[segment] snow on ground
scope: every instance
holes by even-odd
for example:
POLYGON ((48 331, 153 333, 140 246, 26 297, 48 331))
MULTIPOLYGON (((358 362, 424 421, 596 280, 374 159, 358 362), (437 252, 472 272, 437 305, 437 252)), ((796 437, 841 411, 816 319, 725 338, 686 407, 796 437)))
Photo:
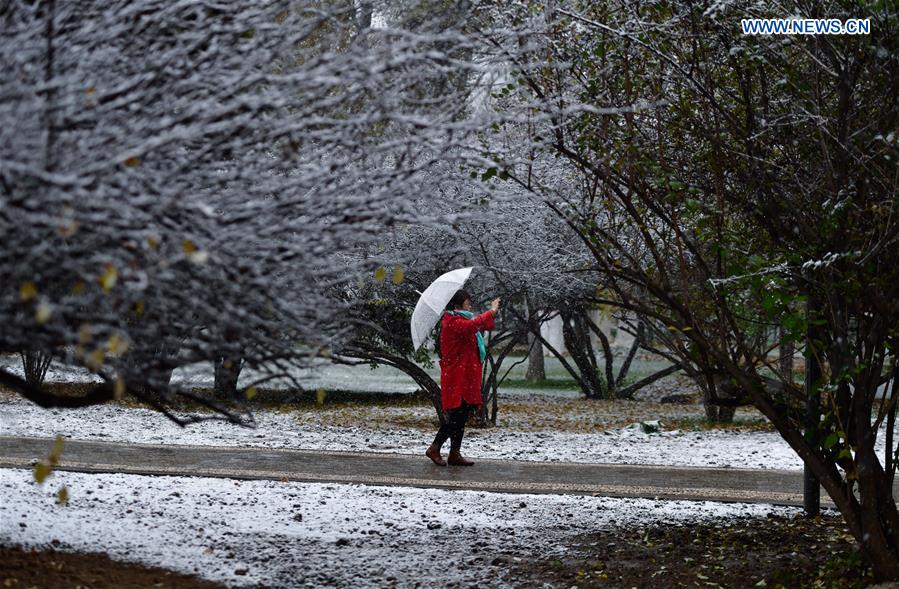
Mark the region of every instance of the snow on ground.
MULTIPOLYGON (((288 367, 288 373, 307 390, 315 391, 320 388, 328 390, 349 390, 361 392, 404 393, 413 393, 420 388, 411 377, 396 368, 381 365, 373 371, 368 364, 349 366, 335 364, 325 359, 313 359, 307 367, 288 367)), ((212 364, 201 362, 176 368, 172 376, 172 383, 189 388, 213 387, 214 370, 212 364)), ((100 382, 100 378, 83 368, 55 360, 51 363, 44 382, 51 383, 67 383, 100 382)), ((640 378, 666 366, 668 362, 655 359, 646 359, 639 356, 633 362, 630 372, 631 378, 640 378)), ((659 381, 638 394, 641 398, 659 389, 662 395, 677 391, 678 376, 673 375, 659 381)), ((545 370, 547 378, 569 380, 570 377, 556 358, 545 358, 545 370)), ((24 375, 21 360, 18 355, 0 355, 0 367, 20 376, 24 375)), ((267 374, 248 367, 241 371, 239 387, 247 387, 267 374)), ((522 387, 499 387, 503 396, 519 396, 539 392, 546 392, 546 389, 522 387)), ((290 379, 278 378, 264 382, 266 388, 294 389, 295 385, 290 379)), ((521 363, 511 368, 508 378, 522 380, 526 374, 527 364, 521 363)), ((557 398, 579 398, 581 394, 577 390, 553 389, 550 393, 557 398)), ((436 361, 431 367, 424 369, 435 379, 439 379, 439 365, 436 361)))
POLYGON ((505 587, 505 563, 514 558, 543 557, 561 553, 566 536, 619 527, 798 513, 798 509, 756 505, 548 495, 515 495, 480 492, 234 480, 56 472, 42 486, 34 483, 31 471, 0 469, 0 544, 42 547, 52 544, 65 551, 106 551, 113 559, 140 562, 202 576, 234 586, 264 585, 300 587, 429 587, 456 586, 505 587), (54 504, 55 492, 64 484, 72 496, 67 507, 54 504))
MULTIPOLYGON (((420 455, 433 439, 433 432, 401 427, 386 428, 340 427, 316 424, 315 416, 303 411, 291 412, 256 411, 257 428, 251 429, 220 422, 207 422, 181 428, 151 410, 106 405, 82 409, 46 410, 20 399, 0 402, 0 435, 50 437, 59 434, 69 438, 144 443, 280 448, 334 451, 365 451, 420 455)), ((692 432, 670 431, 646 435, 638 426, 596 433, 577 433, 546 431, 518 431, 502 428, 467 430, 463 450, 469 457, 540 461, 698 466, 745 468, 802 469, 802 462, 776 433, 717 430, 692 432)))

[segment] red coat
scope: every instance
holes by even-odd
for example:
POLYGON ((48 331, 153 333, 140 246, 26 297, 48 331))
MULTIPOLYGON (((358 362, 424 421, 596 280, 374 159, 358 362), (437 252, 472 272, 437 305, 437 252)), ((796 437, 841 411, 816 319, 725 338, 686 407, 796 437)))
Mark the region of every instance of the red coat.
POLYGON ((490 310, 470 320, 458 315, 444 314, 441 322, 440 345, 441 385, 443 410, 447 411, 461 406, 463 399, 467 404, 481 405, 481 383, 482 367, 475 332, 494 329, 494 314, 490 310))

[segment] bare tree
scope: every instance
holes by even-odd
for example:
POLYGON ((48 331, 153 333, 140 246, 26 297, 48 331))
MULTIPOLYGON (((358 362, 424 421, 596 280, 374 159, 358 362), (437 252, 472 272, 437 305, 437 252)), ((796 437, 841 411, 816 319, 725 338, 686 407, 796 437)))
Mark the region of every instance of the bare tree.
MULTIPOLYGON (((464 41, 458 34, 365 28, 352 2, 293 3, 278 0, 213 5, 149 0, 75 3, 12 1, 0 6, 4 33, 0 53, 8 72, 0 82, 0 232, 4 236, 0 264, 0 349, 50 352, 101 375, 105 382, 80 398, 59 397, 3 370, 1 384, 46 407, 102 403, 129 391, 167 412, 175 396, 197 397, 191 391, 168 385, 172 368, 182 364, 238 357, 270 379, 327 347, 338 325, 341 302, 333 297, 333 285, 372 270, 370 262, 354 254, 373 243, 392 223, 427 217, 411 205, 434 179, 430 171, 460 136, 453 122, 466 105, 448 90, 424 99, 418 89, 466 68, 434 47, 455 48, 464 41)), ((198 396, 233 421, 247 423, 250 417, 198 396)))

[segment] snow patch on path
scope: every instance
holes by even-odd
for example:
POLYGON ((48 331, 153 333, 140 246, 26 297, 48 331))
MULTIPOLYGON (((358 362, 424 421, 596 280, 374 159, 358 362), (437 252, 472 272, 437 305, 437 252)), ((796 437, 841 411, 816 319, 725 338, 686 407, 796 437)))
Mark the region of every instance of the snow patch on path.
POLYGON ((504 563, 496 557, 545 557, 564 552, 564 539, 573 535, 618 527, 796 514, 799 509, 761 505, 544 495, 513 495, 482 492, 218 479, 56 472, 42 485, 34 483, 31 471, 0 469, 0 543, 42 548, 52 543, 62 550, 106 552, 114 559, 148 564, 195 574, 233 586, 256 585, 302 587, 440 587, 452 582, 483 587, 506 587, 504 563), (55 492, 65 484, 71 497, 68 507, 55 504, 55 492))

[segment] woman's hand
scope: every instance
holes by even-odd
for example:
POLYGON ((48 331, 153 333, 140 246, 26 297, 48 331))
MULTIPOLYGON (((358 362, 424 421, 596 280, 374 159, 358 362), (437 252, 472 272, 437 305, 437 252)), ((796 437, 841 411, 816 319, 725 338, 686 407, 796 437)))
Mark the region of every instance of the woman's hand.
POLYGON ((490 309, 494 314, 497 314, 499 310, 500 306, 500 298, 497 298, 492 301, 490 309))

